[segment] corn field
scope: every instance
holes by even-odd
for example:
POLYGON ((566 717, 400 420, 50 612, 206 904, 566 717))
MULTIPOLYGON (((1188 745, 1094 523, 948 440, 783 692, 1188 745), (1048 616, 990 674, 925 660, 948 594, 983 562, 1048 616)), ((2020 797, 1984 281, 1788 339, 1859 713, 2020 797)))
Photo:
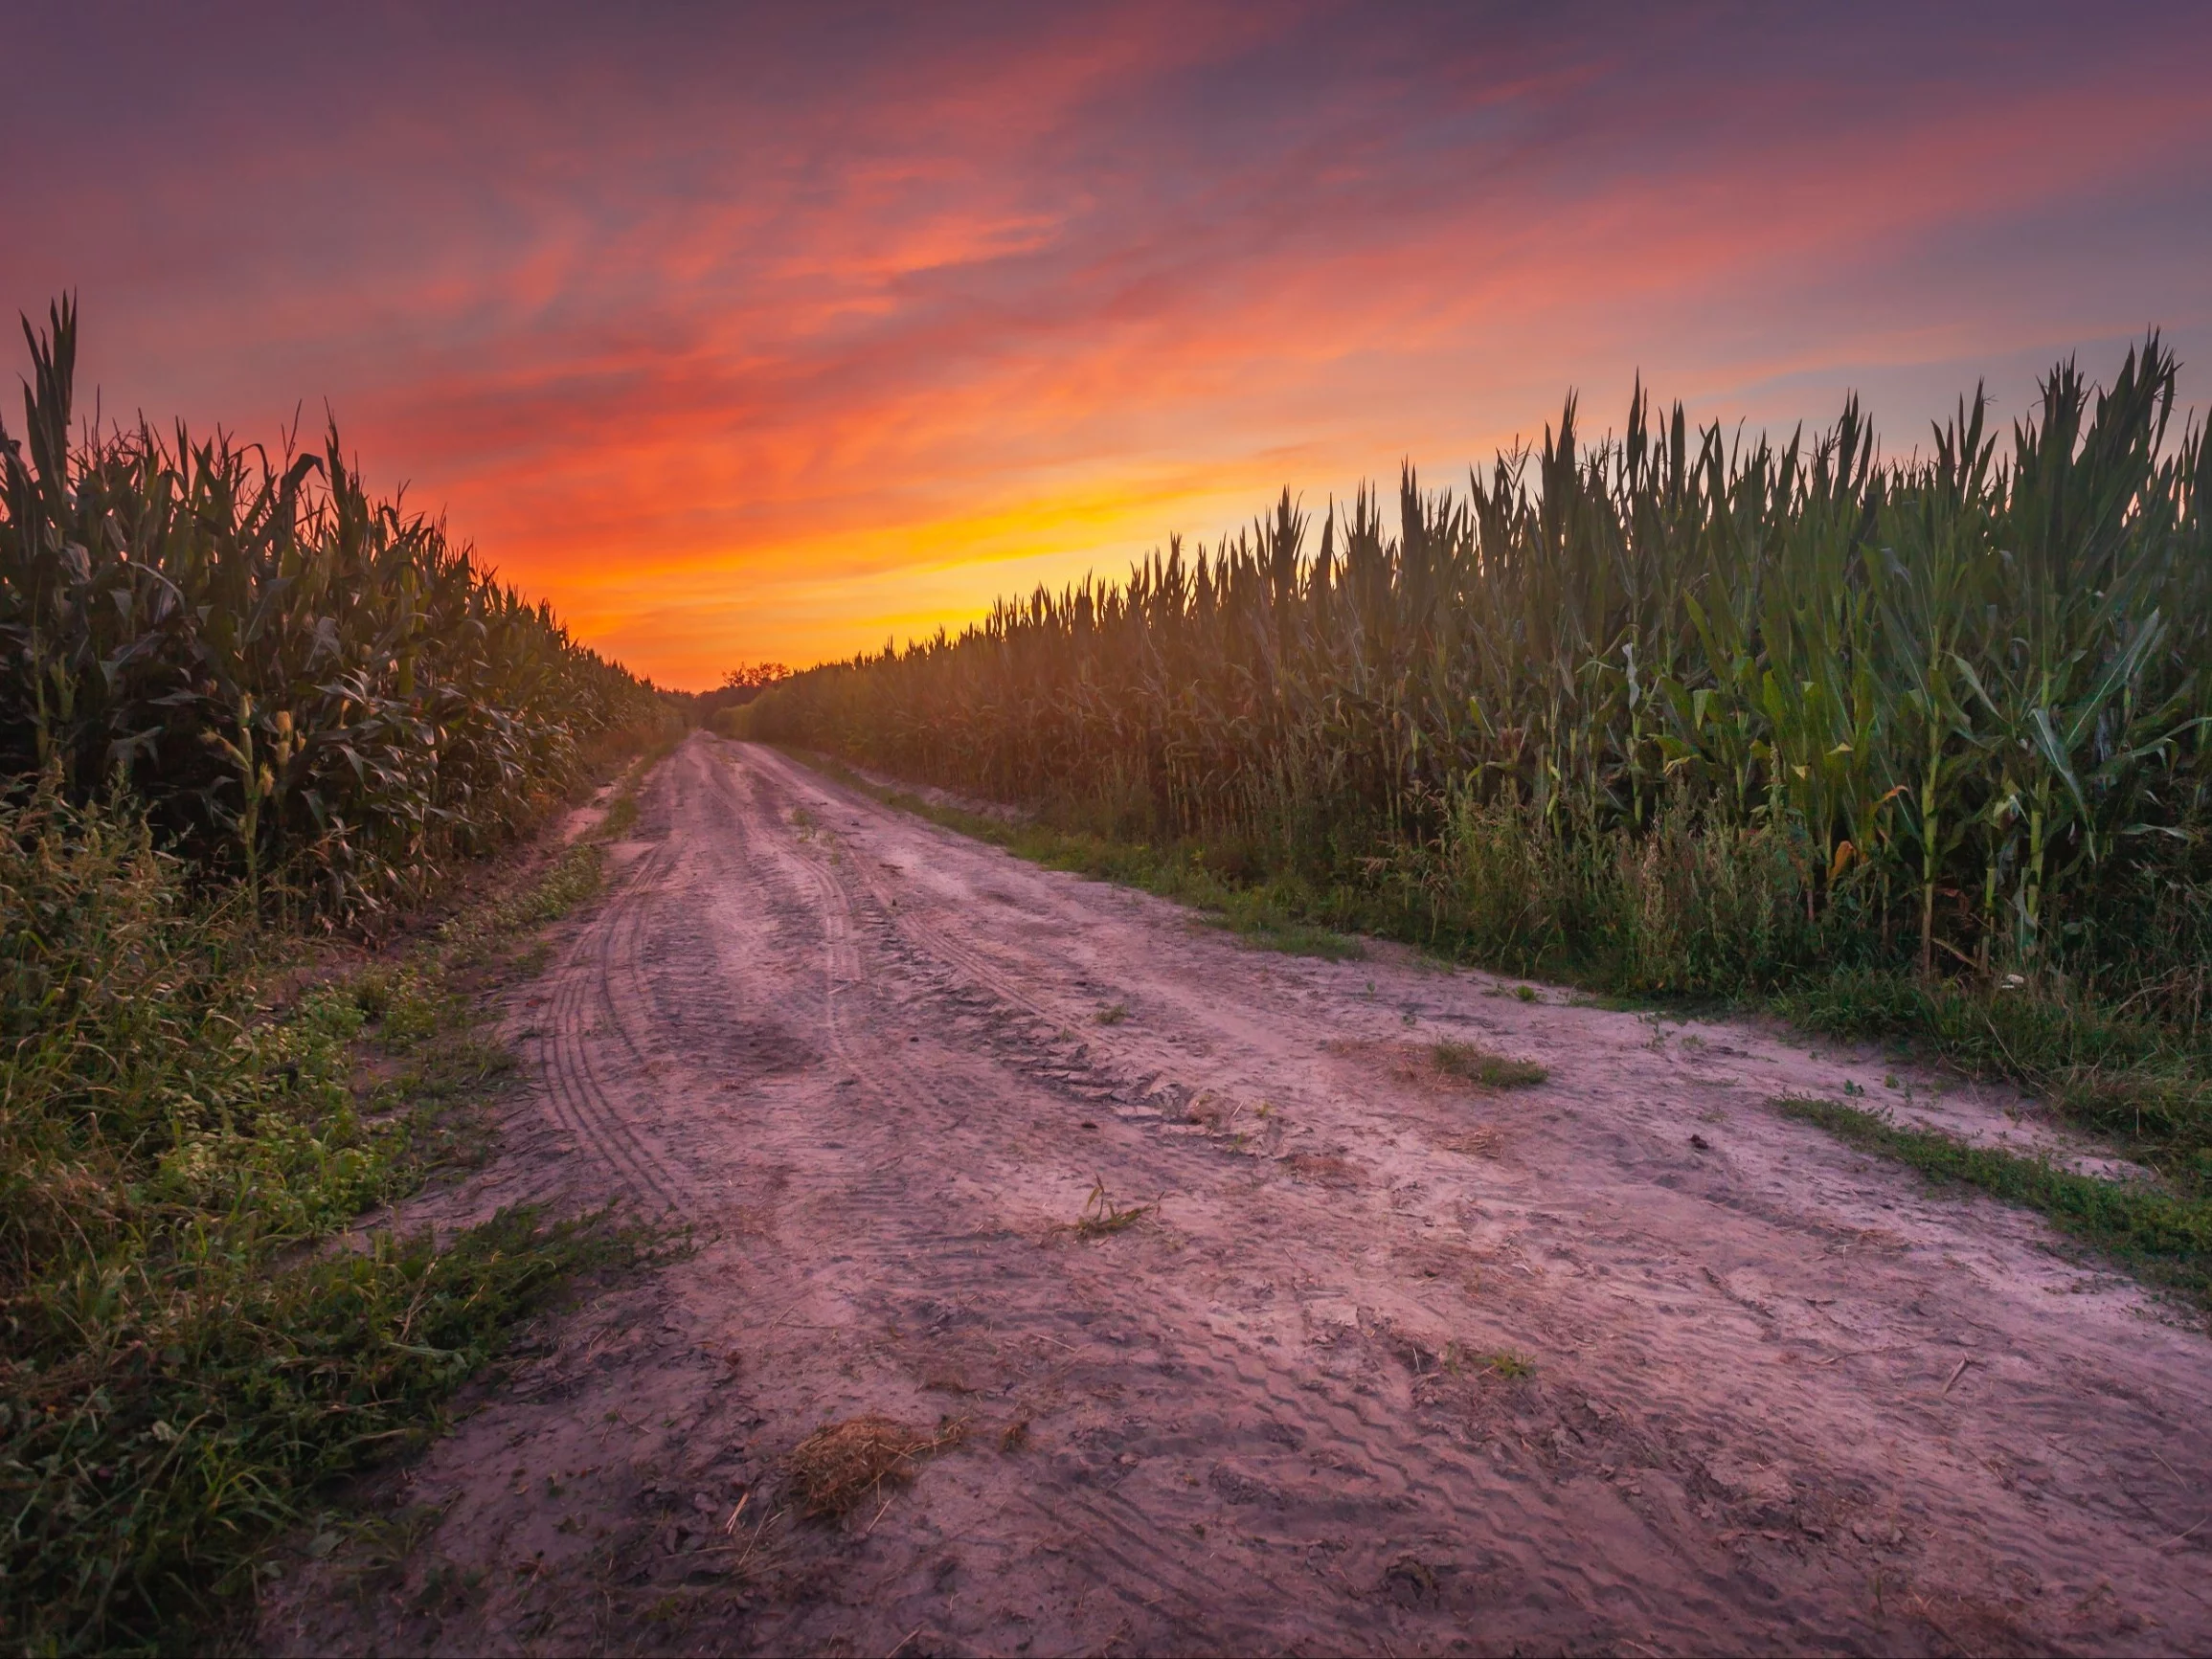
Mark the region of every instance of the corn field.
POLYGON ((494 846, 576 778, 594 743, 660 713, 652 688, 572 640, 551 613, 500 584, 436 523, 368 495, 331 429, 320 453, 281 454, 179 429, 167 440, 150 427, 71 434, 77 320, 67 302, 55 305, 43 335, 24 323, 33 361, 22 440, 0 427, 0 768, 12 777, 55 773, 65 796, 80 801, 119 787, 142 799, 156 830, 202 872, 328 921, 366 922, 418 894, 443 860, 494 846))
POLYGON ((1549 863, 1736 856, 1778 866, 1798 958, 1835 949, 1838 937, 1923 971, 2092 978, 2201 999, 2212 920, 2212 541, 2204 520, 2205 433, 2191 419, 2175 431, 2176 362, 2154 333, 2102 390, 2064 363, 2043 382, 2040 406, 2000 442, 1979 390, 1909 458, 1885 460, 1856 399, 1817 437, 1743 437, 1656 412, 1639 386, 1621 436, 1587 441, 1573 399, 1540 447, 1502 455, 1459 496, 1401 478, 1395 536, 1369 492, 1313 520, 1290 501, 1210 552, 1171 542, 1117 585, 1094 583, 1004 604, 966 632, 807 672, 768 693, 739 718, 743 729, 942 785, 1030 803, 1125 838, 1195 838, 1255 868, 1305 867, 1344 881, 1410 881, 1440 913, 1468 907, 1510 842, 1533 885, 1549 863))

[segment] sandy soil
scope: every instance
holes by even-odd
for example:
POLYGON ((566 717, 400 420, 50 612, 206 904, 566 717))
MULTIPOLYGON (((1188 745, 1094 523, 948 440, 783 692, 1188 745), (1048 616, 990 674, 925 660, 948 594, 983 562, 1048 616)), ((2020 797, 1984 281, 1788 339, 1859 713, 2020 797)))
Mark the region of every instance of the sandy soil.
POLYGON ((1768 1029, 1653 1020, 1435 967, 1389 948, 1342 964, 1259 953, 1151 897, 1037 868, 854 796, 770 751, 697 735, 659 771, 610 898, 563 935, 556 965, 514 1011, 541 1084, 484 1180, 435 1202, 447 1222, 520 1198, 620 1196, 697 1225, 694 1254, 601 1289, 554 1323, 432 1450, 372 1495, 398 1516, 383 1538, 318 1539, 271 1592, 260 1639, 287 1651, 768 1650, 851 1653, 1187 1651, 2203 1651, 2212 1648, 2212 1341, 2127 1282, 2085 1265, 2032 1216, 1943 1195, 1770 1109, 1780 1093, 1867 1096, 1976 1136, 2054 1144, 2031 1109, 1768 1029), (800 1514, 784 1461, 820 1425, 866 1412, 966 1435, 837 1523, 800 1514), (1438 1040, 1471 1041, 1550 1067, 1542 1087, 1489 1092, 1437 1074, 1438 1040), (1095 1195, 1158 1209, 1103 1237, 1069 1230, 1095 1195))

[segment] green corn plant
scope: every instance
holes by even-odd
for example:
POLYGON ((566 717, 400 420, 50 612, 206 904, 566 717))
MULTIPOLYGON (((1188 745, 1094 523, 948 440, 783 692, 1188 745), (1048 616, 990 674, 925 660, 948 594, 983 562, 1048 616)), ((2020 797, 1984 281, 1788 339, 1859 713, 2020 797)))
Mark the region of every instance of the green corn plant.
POLYGON ((369 496, 331 429, 319 452, 282 453, 147 426, 72 437, 77 316, 68 302, 52 306, 45 330, 23 326, 33 361, 20 440, 0 421, 0 766, 18 778, 53 771, 79 803, 121 783, 144 801, 152 829, 208 878, 241 882, 256 905, 275 893, 335 923, 370 923, 422 890, 450 861, 496 846, 569 788, 597 744, 663 713, 651 687, 573 641, 551 613, 502 586, 434 522, 369 496))
POLYGON ((1830 429, 1776 443, 1698 427, 1636 388, 1622 434, 1592 441, 1572 398, 1538 446, 1501 454, 1457 495, 1400 476, 1395 532, 1370 489, 1309 514, 1285 493, 1269 515, 1210 549, 1173 538, 1127 576, 1004 602, 976 627, 800 674, 743 709, 739 729, 816 746, 927 781, 1031 803, 1067 821, 1130 838, 1236 846, 1249 865, 1350 884, 1395 882, 1441 916, 1478 886, 1477 852, 1565 886, 1508 930, 1556 941, 1620 910, 1611 892, 1701 894, 1758 917, 1765 974, 1843 948, 1918 970, 2182 981, 2212 941, 2197 899, 2142 908, 2159 884, 2190 883, 2212 822, 2212 551, 2202 512, 2203 432, 2168 439, 2176 364, 2154 334, 2100 393, 2061 364, 2001 460, 1981 394, 1963 399, 1927 460, 1879 462, 1873 424, 1854 399, 1830 429), (2163 930, 2155 961, 2128 945, 2147 915, 2163 930), (1785 892, 1796 922, 1772 921, 1785 892))

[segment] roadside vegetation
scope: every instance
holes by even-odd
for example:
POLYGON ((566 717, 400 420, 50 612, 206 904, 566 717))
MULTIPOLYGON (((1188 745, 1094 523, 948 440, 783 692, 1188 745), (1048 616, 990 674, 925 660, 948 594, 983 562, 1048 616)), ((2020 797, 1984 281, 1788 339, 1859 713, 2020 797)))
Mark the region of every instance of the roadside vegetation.
POLYGON ((1881 1114, 1832 1100, 1789 1098, 1774 1103, 1784 1113, 1817 1125, 1851 1144, 1905 1161, 1937 1183, 1975 1188, 2044 1215, 2064 1231, 2105 1252, 2138 1275, 2179 1291, 2212 1311, 2212 1193, 2203 1181, 2187 1177, 2166 1183, 2101 1178, 2064 1169, 2045 1157, 2027 1156, 2002 1149, 1970 1145, 1937 1132, 1900 1125, 1881 1114))
POLYGON ((1775 443, 1656 411, 1639 389, 1619 435, 1588 441, 1572 399, 1540 447, 1502 455, 1460 495, 1401 480, 1395 535, 1370 494, 1313 519, 1291 502, 1211 551, 1170 544, 1120 583, 1032 594, 961 634, 798 674, 717 719, 719 728, 1026 809, 984 834, 1033 856, 1297 926, 1396 935, 1456 958, 1619 995, 1750 1002, 1836 1036, 1905 1043, 1972 1074, 2015 1080, 2178 1183, 2212 1175, 2212 534, 2204 518, 2205 431, 2175 417, 2176 362, 2155 334, 2098 389, 2070 362, 2050 371, 2034 414, 1999 434, 1978 392, 1906 459, 1885 459, 1855 401, 1826 432, 1775 443))
POLYGON ((274 458, 226 439, 71 430, 75 317, 59 305, 33 345, 27 440, 0 434, 0 1645, 26 1652, 193 1648, 250 1608, 264 1544, 341 1478, 422 1439, 448 1395, 498 1347, 504 1332, 582 1265, 626 1260, 643 1243, 608 1219, 513 1211, 446 1238, 372 1223, 376 1211, 485 1150, 485 1101, 510 1064, 479 1025, 475 991, 529 965, 528 933, 597 889, 598 849, 581 846, 369 962, 312 937, 395 934, 450 894, 468 861, 509 843, 667 718, 653 689, 572 643, 548 613, 500 587, 433 524, 366 496, 332 433, 320 454, 274 458))

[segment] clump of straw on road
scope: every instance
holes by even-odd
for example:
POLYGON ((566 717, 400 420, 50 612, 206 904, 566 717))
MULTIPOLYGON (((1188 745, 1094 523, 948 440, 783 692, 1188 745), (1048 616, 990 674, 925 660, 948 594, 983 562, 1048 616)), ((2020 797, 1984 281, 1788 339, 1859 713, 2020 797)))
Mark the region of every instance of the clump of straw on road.
POLYGON ((956 1446, 964 1435, 963 1424, 944 1423, 935 1434, 920 1431, 884 1416, 871 1414, 826 1425, 801 1443, 789 1457, 788 1468, 810 1517, 826 1518, 845 1514, 889 1481, 904 1484, 914 1478, 916 1457, 956 1446))

